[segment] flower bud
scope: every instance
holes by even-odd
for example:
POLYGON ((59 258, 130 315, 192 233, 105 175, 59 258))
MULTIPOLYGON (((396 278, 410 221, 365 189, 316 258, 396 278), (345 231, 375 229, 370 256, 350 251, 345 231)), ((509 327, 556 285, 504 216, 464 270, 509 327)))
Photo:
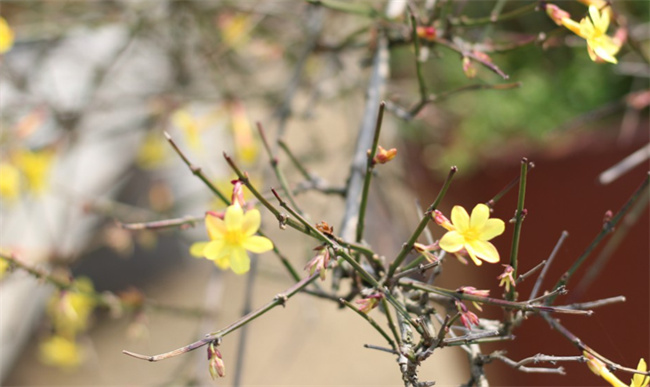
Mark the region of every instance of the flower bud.
POLYGON ((570 14, 557 6, 553 4, 546 4, 545 9, 547 14, 551 20, 559 26, 562 26, 563 24, 562 20, 564 19, 571 18, 570 14))
POLYGON ((213 379, 225 376, 225 365, 223 361, 222 356, 218 349, 214 341, 210 343, 208 349, 209 371, 213 379))
POLYGON ((417 36, 422 39, 432 41, 436 38, 437 32, 434 26, 418 26, 416 30, 417 36))
POLYGON ((381 146, 377 145, 377 152, 374 158, 373 159, 373 165, 376 164, 384 164, 390 161, 395 157, 397 153, 397 149, 396 148, 392 148, 388 150, 386 150, 381 146))

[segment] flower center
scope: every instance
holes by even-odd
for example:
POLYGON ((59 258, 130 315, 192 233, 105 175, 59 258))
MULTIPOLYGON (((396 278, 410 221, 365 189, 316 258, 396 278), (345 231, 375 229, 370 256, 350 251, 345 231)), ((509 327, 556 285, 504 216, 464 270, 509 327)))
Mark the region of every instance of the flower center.
POLYGON ((464 238, 466 241, 470 241, 477 240, 479 234, 477 230, 473 228, 469 228, 462 233, 462 234, 464 238))
POLYGON ((234 231, 229 231, 225 233, 225 238, 224 238, 227 244, 234 245, 242 245, 243 243, 244 237, 243 233, 239 230, 232 230, 234 231))

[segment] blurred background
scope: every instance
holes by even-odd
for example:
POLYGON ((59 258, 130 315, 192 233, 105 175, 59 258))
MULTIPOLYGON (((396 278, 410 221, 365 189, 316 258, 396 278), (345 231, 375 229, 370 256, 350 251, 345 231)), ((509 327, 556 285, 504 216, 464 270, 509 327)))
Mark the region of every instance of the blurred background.
MULTIPOLYGON (((57 279, 87 278, 97 292, 116 303, 95 309, 84 326, 76 327, 74 348, 52 344, 60 330, 55 315, 66 295, 58 293, 52 283, 3 264, 0 286, 0 382, 4 385, 206 385, 211 383, 203 349, 154 364, 124 356, 123 349, 152 355, 181 347, 229 324, 243 313, 247 291, 255 308, 294 284, 278 259, 268 252, 258 258, 255 279, 219 271, 212 263, 189 256, 190 244, 208 238, 201 220, 205 211, 225 208, 180 159, 162 134, 167 131, 187 157, 220 189, 229 193, 232 175, 222 157, 224 151, 233 156, 259 187, 278 186, 254 123, 261 122, 269 139, 281 139, 313 177, 308 183, 286 154, 273 146, 289 184, 301 192, 296 198, 314 222, 324 220, 338 228, 343 211, 340 193, 347 181, 365 101, 378 29, 387 29, 392 40, 384 99, 388 101, 380 145, 398 150, 397 158, 379 170, 373 185, 368 222, 368 242, 385 257, 394 257, 417 224, 416 200, 426 206, 433 201, 451 164, 460 167, 441 209, 447 214, 454 204, 470 208, 493 197, 518 175, 522 156, 536 163, 529 175, 520 256, 524 272, 548 257, 564 229, 570 233, 544 282, 550 288, 601 231, 606 211, 618 212, 647 175, 649 86, 650 8, 646 1, 615 1, 612 9, 627 23, 629 42, 617 56, 619 64, 593 63, 582 39, 559 27, 532 1, 447 1, 411 2, 421 24, 431 17, 438 36, 453 36, 453 47, 484 54, 508 79, 475 61, 468 67, 457 50, 422 39, 422 80, 437 99, 406 120, 398 113, 420 100, 413 44, 401 44, 411 36, 404 2, 360 2, 350 9, 337 2, 235 1, 3 1, 0 53, 0 247, 4 253, 57 279), (180 218, 190 219, 186 228, 126 230, 118 224, 180 218), (636 152, 638 162, 607 185, 598 180, 602 173, 636 152), (493 23, 462 23, 461 16, 473 18, 525 9, 519 17, 493 23)), ((401 376, 392 355, 362 348, 382 341, 359 317, 326 300, 300 295, 251 324, 244 339, 239 333, 228 336, 221 347, 228 375, 216 385, 401 385, 401 376)), ((566 316, 561 321, 594 349, 622 365, 635 367, 640 357, 650 360, 650 291, 648 193, 618 230, 621 236, 614 252, 603 251, 604 243, 589 258, 601 260, 602 271, 591 283, 584 280, 589 264, 578 272, 560 303, 585 302, 624 294, 628 301, 598 309, 592 317, 566 316)), ((560 356, 578 355, 578 350, 540 318, 532 318, 515 331, 516 341, 485 346, 484 353, 503 348, 515 360, 541 353, 560 356)), ((564 364, 567 376, 522 373, 497 362, 485 367, 492 385, 600 385, 602 381, 582 364, 564 364)), ((453 289, 468 284, 500 296, 497 277, 503 270, 500 265, 468 266, 446 259, 440 285, 453 289)), ((465 354, 448 347, 423 364, 420 377, 443 386, 468 382, 465 354)), ((291 230, 281 230, 263 210, 264 230, 298 270, 313 256, 313 241, 291 230)), ((515 189, 498 202, 493 215, 507 221, 513 216, 517 201, 515 189)), ((586 1, 559 3, 576 21, 586 15, 586 1)), ((510 249, 512 227, 494 242, 504 256, 510 249)), ((501 310, 486 307, 479 317, 500 318, 501 310)), ((531 278, 516 289, 526 297, 534 284, 531 278)), ((443 230, 430 227, 437 239, 443 230)))

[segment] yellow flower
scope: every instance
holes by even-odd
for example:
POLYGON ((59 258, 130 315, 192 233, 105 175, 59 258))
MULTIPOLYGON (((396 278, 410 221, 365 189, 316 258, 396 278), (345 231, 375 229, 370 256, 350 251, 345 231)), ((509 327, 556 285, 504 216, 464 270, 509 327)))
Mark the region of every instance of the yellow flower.
POLYGON ((41 361, 45 364, 64 368, 73 368, 78 366, 82 362, 83 354, 75 341, 58 335, 54 335, 40 343, 39 347, 40 357, 41 361))
POLYGON ((620 49, 622 42, 607 35, 606 33, 610 23, 610 12, 606 11, 600 12, 596 6, 590 4, 589 9, 589 17, 584 18, 578 23, 569 18, 562 19, 563 25, 570 30, 587 41, 588 51, 590 58, 594 61, 605 61, 616 64, 617 60, 614 55, 616 55, 620 49))
POLYGON ((4 53, 10 50, 13 45, 14 39, 14 34, 6 21, 3 17, 0 17, 0 54, 4 53))
POLYGON ((96 305, 95 299, 88 294, 94 292, 94 288, 91 280, 85 277, 79 277, 73 284, 76 291, 61 291, 51 299, 48 310, 53 325, 56 332, 61 335, 68 337, 73 337, 78 333, 86 330, 91 315, 96 305))
POLYGON ((10 200, 14 200, 18 198, 20 190, 20 175, 18 169, 12 165, 8 163, 0 163, 0 197, 6 198, 10 200))
POLYGON ((160 132, 156 131, 149 131, 145 136, 141 143, 137 153, 136 161, 139 166, 144 169, 153 169, 161 165, 164 161, 168 153, 168 144, 165 143, 164 138, 160 132))
MULTIPOLYGON (((600 376, 615 387, 647 387, 650 383, 650 376, 638 374, 635 374, 631 380, 630 385, 628 386, 610 372, 605 363, 587 351, 583 351, 583 355, 587 360, 587 365, 593 373, 600 376)), ((647 372, 647 367, 644 359, 641 357, 636 370, 645 373, 647 372)))
POLYGON ((197 151, 202 149, 201 142, 201 132, 211 126, 214 122, 217 115, 216 110, 204 116, 198 118, 191 114, 189 110, 185 108, 175 110, 171 117, 172 123, 182 131, 189 146, 197 151))
POLYGON ((232 101, 228 106, 233 135, 235 150, 239 159, 240 159, 246 163, 251 163, 255 161, 258 153, 258 146, 254 140, 253 133, 244 105, 238 101, 232 101))
POLYGON ((9 262, 4 259, 0 259, 0 279, 3 277, 9 267, 9 262))
POLYGON ((460 206, 454 206, 451 213, 451 223, 441 223, 448 231, 439 241, 439 247, 450 253, 455 253, 464 248, 477 266, 479 266, 483 263, 478 258, 490 263, 494 263, 499 262, 500 257, 496 248, 488 241, 493 238, 503 233, 505 229, 505 224, 502 220, 494 218, 489 219, 489 209, 487 205, 483 204, 477 204, 474 208, 470 217, 464 208, 460 206))
POLYGON ((254 253, 261 253, 271 250, 274 246, 268 238, 254 235, 261 225, 261 215, 257 209, 252 209, 244 213, 240 205, 236 203, 227 208, 223 220, 211 213, 206 214, 205 224, 210 238, 210 242, 198 242, 193 244, 190 249, 190 253, 197 257, 204 257, 215 262, 218 267, 225 270, 231 268, 237 274, 246 273, 250 267, 250 259, 246 251, 250 251, 254 253))
POLYGON ((52 165, 55 153, 50 150, 40 150, 36 151, 24 150, 20 150, 13 155, 13 157, 15 164, 25 177, 29 187, 35 194, 43 193, 47 188, 50 169, 52 165))

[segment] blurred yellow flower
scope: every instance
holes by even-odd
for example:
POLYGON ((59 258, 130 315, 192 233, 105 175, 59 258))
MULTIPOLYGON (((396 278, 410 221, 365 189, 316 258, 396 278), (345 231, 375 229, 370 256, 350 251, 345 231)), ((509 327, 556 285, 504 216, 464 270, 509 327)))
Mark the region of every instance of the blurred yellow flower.
MULTIPOLYGON (((650 376, 647 375, 635 374, 631 380, 630 387, 646 387, 650 385, 650 376)), ((646 373, 647 371, 647 366, 645 361, 642 357, 638 362, 637 370, 646 373)))
POLYGON ((48 313, 52 321, 54 329, 57 333, 66 337, 73 337, 77 334, 86 330, 92 313, 96 305, 96 301, 90 294, 94 292, 94 288, 91 280, 85 277, 80 277, 73 282, 74 291, 61 291, 54 295, 50 301, 48 309, 48 313))
POLYGON ((470 217, 464 208, 460 206, 454 206, 451 213, 451 223, 447 222, 440 223, 449 231, 438 241, 440 248, 450 253, 454 253, 458 252, 464 248, 477 266, 480 266, 483 262, 477 258, 493 263, 499 262, 500 257, 496 248, 488 241, 503 233, 505 229, 505 224, 502 220, 494 218, 489 219, 490 212, 488 206, 484 204, 477 204, 474 208, 470 217))
POLYGON ((218 267, 224 270, 230 268, 237 274, 246 273, 250 267, 250 259, 246 251, 257 253, 267 252, 273 248, 272 242, 268 238, 254 235, 261 225, 261 214, 256 208, 244 212, 240 205, 236 203, 227 208, 223 220, 211 213, 206 214, 205 223, 210 238, 210 242, 198 242, 193 244, 190 249, 190 253, 196 257, 204 257, 215 262, 218 267))
POLYGON ((189 146, 195 150, 199 150, 202 149, 201 138, 200 133, 215 122, 217 114, 216 110, 202 117, 197 117, 191 114, 189 110, 185 108, 181 108, 172 113, 171 120, 174 125, 182 131, 189 146))
POLYGON ((35 151, 27 150, 19 150, 12 155, 16 167, 21 171, 23 176, 26 178, 28 187, 33 193, 38 194, 45 192, 48 187, 49 173, 54 160, 55 153, 51 150, 44 149, 35 151))
POLYGON ((251 163, 255 161, 258 153, 258 148, 257 144, 254 140, 252 128, 249 121, 243 104, 238 101, 232 101, 228 106, 233 133, 235 151, 239 159, 246 163, 251 163))
MULTIPOLYGON (((647 387, 650 383, 650 376, 638 374, 635 374, 632 378, 629 386, 624 383, 613 374, 612 374, 605 363, 587 351, 583 351, 583 355, 587 360, 587 365, 593 373, 600 376, 615 387, 647 387)), ((642 358, 638 362, 637 371, 645 373, 647 372, 647 366, 644 359, 642 358)))
POLYGON ((9 266, 9 263, 4 259, 0 259, 0 279, 3 278, 9 266))
POLYGON ((578 23, 569 18, 562 19, 563 25, 570 30, 587 41, 588 51, 590 58, 594 61, 604 61, 616 64, 618 60, 614 57, 620 49, 622 42, 607 35, 606 33, 610 23, 610 11, 605 11, 601 12, 595 5, 589 5, 589 17, 585 17, 578 23))
POLYGON ((17 168, 12 165, 8 163, 0 163, 0 197, 6 198, 10 200, 14 200, 18 198, 20 191, 20 174, 17 168))
POLYGON ((14 34, 12 30, 4 18, 0 16, 0 54, 4 53, 8 51, 12 48, 14 40, 14 34))
POLYGON ((236 15, 222 15, 219 17, 218 24, 221 34, 223 40, 226 45, 231 48, 236 48, 244 46, 250 39, 251 20, 250 16, 243 14, 236 15))
POLYGON ((40 360, 44 363, 48 365, 60 367, 68 369, 78 367, 81 363, 83 358, 81 349, 77 345, 75 341, 58 335, 53 335, 40 343, 39 350, 40 360))
POLYGON ((168 146, 161 132, 155 131, 148 131, 141 143, 137 153, 136 162, 138 166, 144 169, 153 169, 161 165, 167 156, 168 146))

